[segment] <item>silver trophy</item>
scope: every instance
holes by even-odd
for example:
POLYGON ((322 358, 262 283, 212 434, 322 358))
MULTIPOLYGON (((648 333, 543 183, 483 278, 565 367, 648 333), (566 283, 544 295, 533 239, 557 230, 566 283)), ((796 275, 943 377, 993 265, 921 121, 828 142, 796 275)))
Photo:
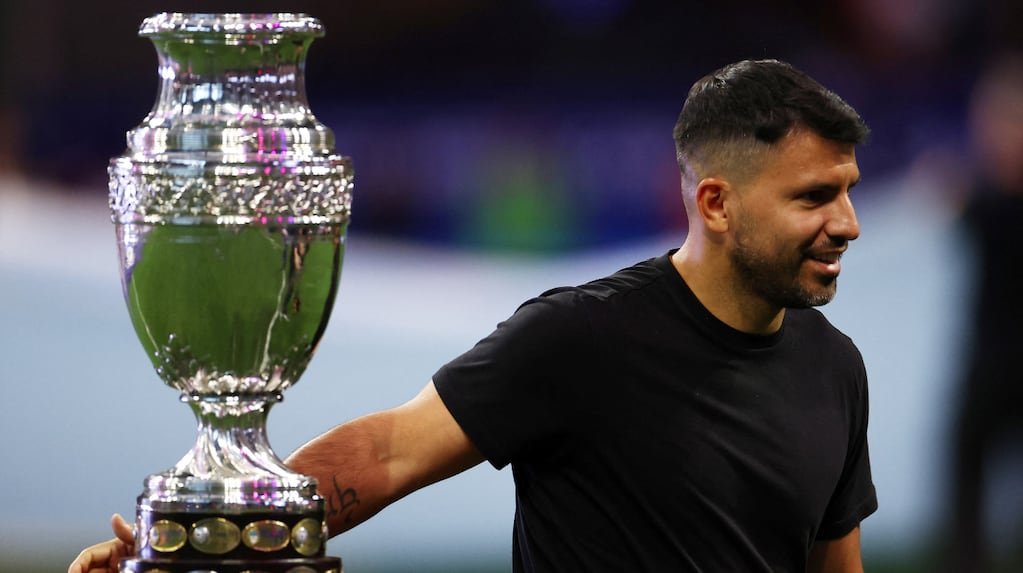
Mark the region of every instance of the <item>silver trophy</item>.
POLYGON ((266 413, 304 371, 323 333, 335 299, 351 205, 352 171, 349 159, 336 154, 333 133, 311 115, 304 89, 304 62, 311 42, 325 33, 319 20, 302 14, 167 14, 146 18, 138 33, 154 42, 159 58, 160 91, 154 108, 138 127, 128 132, 126 153, 110 162, 110 204, 117 234, 124 294, 134 329, 160 377, 193 409, 199 424, 196 445, 172 468, 147 477, 136 507, 136 557, 121 561, 120 572, 149 573, 320 573, 341 571, 340 559, 325 556, 326 531, 323 502, 313 478, 290 471, 272 450, 266 436, 266 413))

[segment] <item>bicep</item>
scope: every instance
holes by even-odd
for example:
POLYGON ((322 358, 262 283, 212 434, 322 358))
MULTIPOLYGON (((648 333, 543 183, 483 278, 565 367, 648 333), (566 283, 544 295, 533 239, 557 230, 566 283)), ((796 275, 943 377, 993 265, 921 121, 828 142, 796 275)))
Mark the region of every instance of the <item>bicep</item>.
POLYGON ((860 528, 857 526, 841 538, 815 541, 809 553, 807 567, 808 573, 863 573, 860 543, 860 528))
POLYGON ((449 411, 431 381, 417 396, 391 411, 393 423, 390 457, 392 462, 391 475, 395 482, 399 496, 454 475, 481 463, 485 459, 468 437, 449 411))

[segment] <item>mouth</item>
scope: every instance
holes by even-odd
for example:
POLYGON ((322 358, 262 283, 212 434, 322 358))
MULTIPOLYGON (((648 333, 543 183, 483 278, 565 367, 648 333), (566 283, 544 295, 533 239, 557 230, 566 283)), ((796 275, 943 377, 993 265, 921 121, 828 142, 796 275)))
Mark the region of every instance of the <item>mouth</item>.
POLYGON ((843 253, 842 251, 831 251, 827 252, 820 252, 808 254, 807 258, 820 272, 837 276, 840 272, 841 267, 840 263, 840 259, 843 253))

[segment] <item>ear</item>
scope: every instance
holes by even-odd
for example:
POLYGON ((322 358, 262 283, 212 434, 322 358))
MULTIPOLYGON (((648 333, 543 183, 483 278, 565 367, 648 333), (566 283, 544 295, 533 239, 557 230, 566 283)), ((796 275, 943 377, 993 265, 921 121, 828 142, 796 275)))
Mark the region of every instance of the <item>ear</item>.
POLYGON ((721 233, 727 231, 729 227, 729 220, 725 205, 726 198, 730 195, 731 190, 727 181, 718 178, 711 177, 700 180, 696 190, 696 205, 707 229, 712 231, 721 233))

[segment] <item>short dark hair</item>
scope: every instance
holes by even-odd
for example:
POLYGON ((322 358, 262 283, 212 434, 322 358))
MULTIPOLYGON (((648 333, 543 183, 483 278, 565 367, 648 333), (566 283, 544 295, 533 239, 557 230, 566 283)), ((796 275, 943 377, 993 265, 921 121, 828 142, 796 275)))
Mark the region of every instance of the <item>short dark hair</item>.
POLYGON ((776 60, 744 60, 724 67, 700 79, 691 88, 674 129, 674 136, 679 164, 684 177, 694 175, 686 169, 726 159, 713 156, 724 153, 749 153, 764 145, 773 145, 793 129, 805 127, 826 139, 855 145, 865 143, 869 134, 869 129, 856 111, 838 96, 792 65, 776 60))

